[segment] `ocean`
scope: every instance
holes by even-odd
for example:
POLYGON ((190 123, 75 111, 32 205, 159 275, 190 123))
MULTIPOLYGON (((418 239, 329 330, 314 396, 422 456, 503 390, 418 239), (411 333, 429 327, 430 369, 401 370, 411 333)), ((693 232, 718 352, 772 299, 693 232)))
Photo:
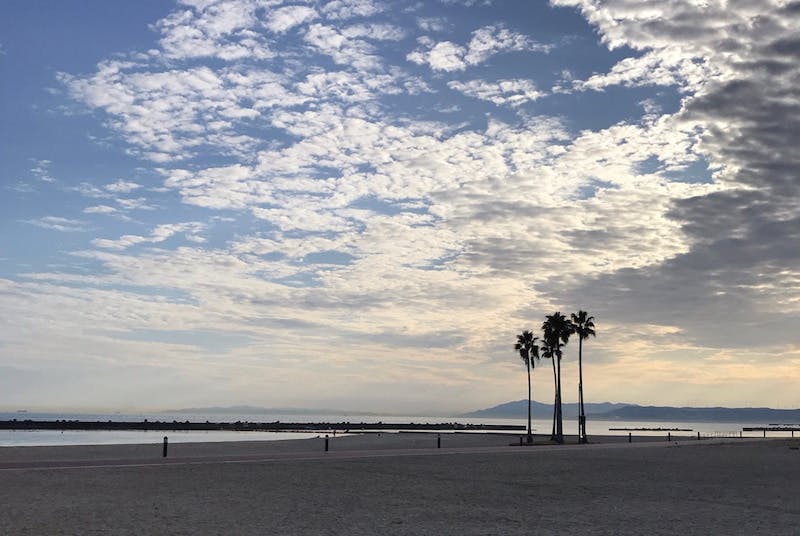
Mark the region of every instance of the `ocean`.
MULTIPOLYGON (((293 415, 262 413, 248 414, 128 413, 92 414, 15 412, 0 414, 0 420, 52 420, 121 421, 140 422, 144 420, 167 422, 177 421, 204 422, 277 422, 310 423, 314 422, 389 423, 446 423, 508 425, 527 426, 527 419, 480 418, 380 415, 293 415)), ((166 435, 171 443, 188 442, 245 441, 267 441, 321 437, 325 432, 207 431, 124 431, 30 430, 0 431, 0 446, 12 446, 114 444, 140 444, 161 443, 166 435)), ((588 436, 627 435, 628 431, 613 429, 661 428, 657 431, 632 430, 633 435, 688 436, 726 436, 761 437, 763 432, 742 432, 743 427, 763 427, 773 423, 712 422, 613 421, 588 419, 587 424, 588 436), (666 429, 679 429, 688 431, 669 431, 666 429)), ((549 436, 552 425, 551 420, 533 419, 533 434, 549 436)), ((564 431, 568 436, 577 434, 577 419, 564 419, 564 431)), ((789 437, 791 432, 767 432, 768 437, 789 437)), ((525 432, 508 430, 519 436, 525 432)))

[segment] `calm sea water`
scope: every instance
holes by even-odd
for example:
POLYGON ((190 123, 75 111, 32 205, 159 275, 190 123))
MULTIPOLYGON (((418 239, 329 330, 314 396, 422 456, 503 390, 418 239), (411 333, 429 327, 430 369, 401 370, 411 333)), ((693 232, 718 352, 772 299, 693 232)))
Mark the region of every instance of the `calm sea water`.
MULTIPOLYGON (((135 414, 0 413, 0 420, 41 420, 142 421, 146 419, 150 421, 233 422, 279 422, 424 423, 447 423, 509 425, 526 426, 526 419, 503 419, 413 416, 307 415, 249 414, 179 414, 157 413, 135 414)), ((166 434, 171 442, 260 441, 312 438, 325 434, 321 432, 301 433, 250 431, 246 432, 224 431, 71 431, 0 431, 0 446, 58 445, 113 444, 135 444, 160 443, 166 434)), ((739 435, 743 427, 765 426, 770 423, 658 422, 630 421, 606 421, 589 419, 586 424, 589 436, 616 435, 626 435, 626 431, 611 431, 610 428, 678 428, 692 430, 688 432, 671 432, 672 435, 696 435, 698 431, 703 435, 739 435)), ((549 435, 552 425, 551 420, 533 420, 534 434, 549 435)), ((577 434, 577 423, 575 419, 564 419, 564 433, 572 435, 577 434)), ((667 435, 666 431, 634 431, 634 435, 667 435)), ((791 436, 790 432, 768 432, 769 437, 791 436)), ((743 437, 760 437, 762 432, 744 432, 743 437)))

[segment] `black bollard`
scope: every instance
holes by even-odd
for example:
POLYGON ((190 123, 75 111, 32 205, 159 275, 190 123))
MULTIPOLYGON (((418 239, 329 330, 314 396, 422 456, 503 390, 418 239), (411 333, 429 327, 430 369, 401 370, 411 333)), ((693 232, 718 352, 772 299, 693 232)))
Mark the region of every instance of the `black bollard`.
POLYGON ((521 435, 519 438, 519 445, 522 446, 523 444, 523 438, 521 435))
POLYGON ((697 435, 697 439, 700 440, 701 436, 700 438, 700 433, 698 430, 697 435))
POLYGON ((437 448, 441 448, 441 434, 437 434, 437 448))
POLYGON ((325 452, 328 452, 329 450, 329 439, 327 434, 325 437, 325 452))
POLYGON ((164 436, 163 441, 163 457, 166 458, 168 453, 168 437, 166 436, 164 436))
POLYGON ((668 442, 671 441, 671 432, 668 432, 667 439, 668 442))
POLYGON ((629 438, 628 436, 629 442, 630 443, 632 443, 632 434, 633 433, 629 432, 629 438))

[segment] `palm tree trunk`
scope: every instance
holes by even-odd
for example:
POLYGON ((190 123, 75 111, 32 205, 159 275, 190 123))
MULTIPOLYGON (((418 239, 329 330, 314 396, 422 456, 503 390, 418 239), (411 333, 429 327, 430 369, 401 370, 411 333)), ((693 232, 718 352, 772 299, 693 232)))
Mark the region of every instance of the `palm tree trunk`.
POLYGON ((556 440, 559 444, 564 442, 563 433, 562 402, 561 393, 560 360, 559 357, 558 362, 558 370, 557 393, 557 409, 556 436, 556 440))
POLYGON ((528 430, 527 441, 529 444, 533 442, 531 420, 531 381, 530 366, 530 362, 527 363, 528 383, 528 425, 527 432, 528 430))
POLYGON ((556 410, 558 401, 558 386, 556 369, 555 356, 552 359, 553 372, 554 380, 554 397, 553 414, 553 418, 551 436, 551 440, 556 440, 556 424, 557 414, 556 410))
POLYGON ((582 337, 579 336, 579 406, 580 404, 579 413, 579 420, 578 424, 579 432, 579 443, 587 443, 586 424, 586 420, 584 406, 582 375, 582 337))

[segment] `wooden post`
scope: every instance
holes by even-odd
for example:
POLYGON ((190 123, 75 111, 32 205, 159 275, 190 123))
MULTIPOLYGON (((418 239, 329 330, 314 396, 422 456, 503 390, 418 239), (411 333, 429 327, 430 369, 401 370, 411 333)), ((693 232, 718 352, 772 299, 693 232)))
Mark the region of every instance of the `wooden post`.
POLYGON ((329 440, 328 435, 325 435, 325 449, 324 447, 325 452, 328 452, 329 450, 329 440))
POLYGON ((163 450, 162 457, 166 458, 168 454, 168 437, 164 435, 163 442, 163 450))

